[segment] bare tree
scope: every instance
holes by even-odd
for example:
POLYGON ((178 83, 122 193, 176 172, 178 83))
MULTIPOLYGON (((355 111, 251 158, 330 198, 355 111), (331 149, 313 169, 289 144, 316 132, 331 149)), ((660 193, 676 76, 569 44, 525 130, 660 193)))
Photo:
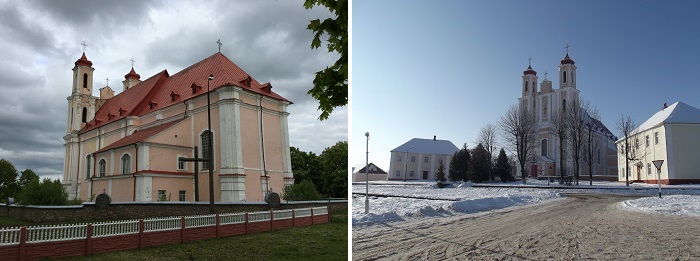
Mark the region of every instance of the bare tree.
POLYGON ((571 150, 573 171, 575 183, 577 185, 579 184, 581 160, 582 156, 585 131, 585 118, 587 114, 587 110, 591 106, 587 103, 581 103, 578 99, 574 99, 571 105, 565 110, 568 131, 570 139, 569 140, 571 150))
POLYGON ((523 184, 526 184, 525 164, 527 160, 533 156, 532 142, 534 141, 536 122, 533 112, 524 107, 520 107, 517 105, 512 105, 501 118, 499 122, 499 126, 504 135, 505 140, 509 146, 514 146, 518 162, 519 162, 523 184))
POLYGON ((586 125, 586 135, 585 154, 584 161, 587 163, 589 172, 589 185, 593 186, 592 185, 592 181, 594 173, 593 165, 595 157, 600 157, 598 150, 600 146, 600 137, 598 133, 599 130, 602 130, 602 127, 598 125, 600 122, 600 116, 599 112, 595 108, 588 106, 588 119, 586 125))
POLYGON ((487 124, 481 128, 479 135, 477 144, 481 143, 488 153, 489 169, 489 182, 493 182, 494 178, 493 177, 492 168, 493 162, 492 157, 495 149, 497 136, 497 128, 492 124, 487 124))
POLYGON ((554 132, 555 136, 557 136, 559 144, 558 148, 559 148, 559 169, 561 179, 560 180, 560 184, 564 183, 564 178, 566 171, 565 161, 566 157, 565 152, 565 147, 567 143, 567 135, 568 131, 566 118, 566 114, 562 112, 558 114, 553 114, 551 118, 551 122, 554 127, 554 132))
MULTIPOLYGON (((630 137, 633 133, 635 127, 635 124, 632 119, 630 115, 621 115, 618 119, 617 124, 618 129, 622 132, 624 139, 624 146, 623 151, 625 158, 625 165, 626 167, 625 172, 626 186, 629 186, 629 176, 630 172, 629 163, 631 161, 638 160, 636 156, 635 157, 636 149, 634 152, 630 151, 630 146, 629 142, 630 137)), ((638 146, 638 140, 636 145, 634 146, 638 146)))

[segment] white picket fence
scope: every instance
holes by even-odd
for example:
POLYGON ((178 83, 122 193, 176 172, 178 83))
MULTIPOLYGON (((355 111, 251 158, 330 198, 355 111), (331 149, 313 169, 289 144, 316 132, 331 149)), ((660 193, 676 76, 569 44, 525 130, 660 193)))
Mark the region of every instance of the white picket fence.
MULTIPOLYGON (((67 225, 31 226, 26 228, 27 232, 26 243, 34 243, 86 239, 88 224, 71 224, 67 225)), ((104 237, 139 233, 139 220, 124 220, 120 221, 101 222, 92 224, 92 238, 104 237)), ((295 218, 308 217, 312 215, 312 208, 249 212, 247 222, 260 222, 295 218)), ((182 229, 182 217, 144 218, 144 232, 164 231, 182 229)), ((216 214, 205 215, 185 216, 185 228, 216 226, 216 214)), ((0 246, 20 244, 21 227, 0 228, 0 246)), ((226 213, 219 215, 219 225, 241 224, 246 222, 246 213, 226 213)), ((313 215, 328 215, 328 207, 313 207, 313 215)))
POLYGON ((9 228, 5 228, 1 230, 0 231, 0 246, 7 245, 15 245, 19 244, 20 240, 20 232, 21 228, 19 227, 13 227, 9 228))
POLYGON ((111 236, 122 235, 135 234, 139 233, 139 220, 128 220, 124 221, 102 222, 93 224, 92 237, 95 238, 111 236))
POLYGON ((87 236, 87 224, 73 224, 71 225, 62 225, 40 226, 33 226, 27 227, 27 243, 53 242, 58 241, 63 241, 81 239, 85 239, 87 236))

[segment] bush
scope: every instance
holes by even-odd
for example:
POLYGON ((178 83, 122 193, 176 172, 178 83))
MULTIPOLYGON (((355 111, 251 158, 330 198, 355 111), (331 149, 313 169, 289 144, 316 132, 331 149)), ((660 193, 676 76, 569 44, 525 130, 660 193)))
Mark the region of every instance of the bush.
POLYGON ((284 190, 283 199, 289 201, 297 201, 316 200, 320 200, 321 197, 313 183, 307 180, 300 183, 285 187, 284 190))
POLYGON ((59 180, 51 180, 46 178, 39 182, 38 180, 34 180, 27 184, 26 186, 18 196, 18 203, 24 205, 66 205, 68 198, 68 196, 59 180))

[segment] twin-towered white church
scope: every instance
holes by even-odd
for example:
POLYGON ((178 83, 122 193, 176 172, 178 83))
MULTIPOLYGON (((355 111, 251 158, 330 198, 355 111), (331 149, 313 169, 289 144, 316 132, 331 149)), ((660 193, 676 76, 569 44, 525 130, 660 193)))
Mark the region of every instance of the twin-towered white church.
MULTIPOLYGON (((560 144, 555 132, 556 128, 553 122, 553 116, 558 116, 565 111, 566 105, 578 104, 580 93, 576 83, 577 75, 575 63, 567 53, 559 65, 558 82, 558 88, 553 88, 552 82, 546 77, 538 84, 539 79, 536 72, 531 65, 523 72, 522 81, 522 95, 519 99, 520 108, 527 108, 533 111, 537 122, 537 127, 535 136, 534 157, 526 163, 526 171, 530 177, 560 175, 559 163, 561 157, 559 148, 560 144)), ((593 158, 593 179, 608 180, 617 180, 617 159, 615 142, 616 138, 603 123, 598 120, 592 120, 598 143, 598 147, 593 158)), ((564 153, 566 175, 573 175, 573 171, 570 150, 570 145, 565 143, 564 153)), ((588 167, 584 163, 581 167, 581 179, 588 179, 588 167)))

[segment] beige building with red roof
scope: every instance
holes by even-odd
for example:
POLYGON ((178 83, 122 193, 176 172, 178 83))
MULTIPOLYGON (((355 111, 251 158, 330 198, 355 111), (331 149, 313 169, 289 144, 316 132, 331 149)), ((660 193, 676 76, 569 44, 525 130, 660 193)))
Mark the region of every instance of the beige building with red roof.
MULTIPOLYGON (((68 128, 65 136, 64 187, 70 198, 88 199, 97 194, 106 193, 116 202, 133 201, 155 201, 164 198, 170 201, 195 201, 194 162, 183 162, 180 158, 194 158, 196 149, 201 159, 213 152, 214 196, 217 202, 263 201, 265 194, 271 191, 281 193, 286 185, 294 184, 290 160, 287 107, 291 102, 272 91, 270 83, 261 84, 221 53, 217 53, 172 75, 165 70, 142 81, 132 66, 123 83, 123 91, 116 95, 109 85, 100 89, 100 97, 92 96, 94 67, 84 54, 75 62, 72 93, 68 98, 68 128), (211 131, 214 135, 209 135, 207 116, 207 90, 210 86, 211 110, 211 131), (209 136, 213 136, 213 150, 207 145, 209 136)), ((199 164, 198 187, 199 201, 209 201, 208 164, 203 162, 199 164)))

